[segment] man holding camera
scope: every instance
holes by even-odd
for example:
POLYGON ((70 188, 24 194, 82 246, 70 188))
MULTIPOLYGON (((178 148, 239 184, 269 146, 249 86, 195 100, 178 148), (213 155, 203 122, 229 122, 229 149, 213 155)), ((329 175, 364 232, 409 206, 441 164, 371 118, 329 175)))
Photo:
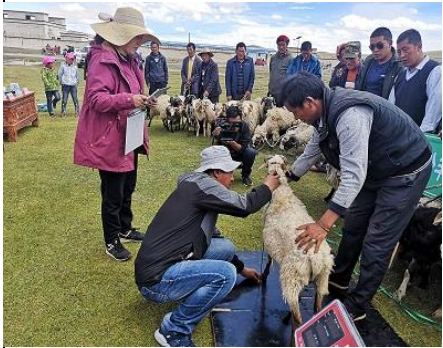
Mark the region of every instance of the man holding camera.
POLYGON ((233 159, 242 163, 242 181, 244 186, 250 186, 253 184, 250 176, 257 152, 254 149, 250 147, 251 135, 249 124, 241 119, 242 111, 238 106, 229 106, 226 111, 226 119, 222 118, 216 123, 216 127, 213 133, 214 137, 214 144, 226 146, 229 150, 233 159))

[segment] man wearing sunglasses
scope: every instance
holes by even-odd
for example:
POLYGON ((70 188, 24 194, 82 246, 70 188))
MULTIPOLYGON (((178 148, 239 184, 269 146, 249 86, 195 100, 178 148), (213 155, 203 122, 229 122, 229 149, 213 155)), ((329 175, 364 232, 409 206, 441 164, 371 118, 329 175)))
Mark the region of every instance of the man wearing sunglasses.
POLYGON ((397 76, 402 71, 402 66, 396 54, 395 50, 392 46, 392 33, 388 28, 380 27, 373 32, 370 37, 370 49, 372 54, 366 58, 363 69, 360 82, 356 85, 356 89, 363 91, 367 91, 387 99, 397 76))
POLYGON ((405 68, 400 74, 397 79, 389 97, 389 100, 408 114, 421 129, 423 132, 438 133, 441 131, 442 110, 442 67, 440 63, 431 59, 422 52, 422 42, 420 33, 414 29, 409 29, 402 33, 397 40, 397 49, 399 56, 405 68))

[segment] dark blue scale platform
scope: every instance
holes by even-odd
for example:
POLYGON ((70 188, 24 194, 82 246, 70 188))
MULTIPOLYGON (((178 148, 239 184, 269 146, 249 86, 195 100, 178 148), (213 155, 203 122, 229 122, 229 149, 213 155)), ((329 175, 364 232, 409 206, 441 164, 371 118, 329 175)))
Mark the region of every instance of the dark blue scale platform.
MULTIPOLYGON (((215 346, 220 347, 269 347, 290 346, 292 341, 293 321, 288 318, 289 308, 282 298, 279 277, 279 269, 278 264, 274 262, 271 269, 266 285, 258 285, 238 276, 237 285, 225 300, 215 308, 211 315, 212 324, 215 346)), ((370 347, 406 347, 405 343, 375 309, 371 308, 368 312, 366 320, 355 323, 366 345, 370 347)), ((310 284, 300 295, 300 306, 304 323, 314 315, 315 287, 310 284)), ((238 252, 239 258, 249 267, 253 267, 260 271, 266 263, 267 259, 266 252, 262 263, 262 251, 238 252)))

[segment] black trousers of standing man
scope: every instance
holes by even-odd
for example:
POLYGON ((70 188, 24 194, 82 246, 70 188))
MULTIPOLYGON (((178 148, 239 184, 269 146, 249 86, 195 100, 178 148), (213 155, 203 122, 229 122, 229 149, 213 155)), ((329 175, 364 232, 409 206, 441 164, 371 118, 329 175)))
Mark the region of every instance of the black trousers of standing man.
POLYGON ((137 153, 134 153, 134 170, 127 172, 112 172, 100 170, 102 201, 101 212, 105 243, 108 244, 114 243, 119 236, 120 232, 124 233, 132 228, 132 224, 133 214, 131 208, 132 195, 136 186, 137 177, 138 157, 137 153))
POLYGON ((412 216, 429 179, 432 167, 429 162, 422 170, 413 173, 391 178, 376 180, 367 179, 362 189, 346 213, 343 234, 335 261, 334 271, 330 276, 330 281, 347 288, 351 279, 353 271, 361 253, 360 274, 356 288, 348 294, 345 304, 359 310, 366 310, 370 302, 376 293, 386 273, 392 253, 395 247, 412 216))

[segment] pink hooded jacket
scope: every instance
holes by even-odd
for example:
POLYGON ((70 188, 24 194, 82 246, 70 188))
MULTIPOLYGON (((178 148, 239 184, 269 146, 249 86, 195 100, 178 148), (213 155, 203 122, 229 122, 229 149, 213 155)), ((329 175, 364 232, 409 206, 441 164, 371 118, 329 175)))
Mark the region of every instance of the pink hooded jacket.
MULTIPOLYGON (((92 46, 88 69, 88 73, 83 104, 78 122, 74 148, 74 163, 80 165, 112 172, 125 172, 134 170, 134 152, 124 155, 127 120, 128 113, 135 108, 132 98, 133 94, 142 94, 144 89, 144 81, 143 76, 136 60, 132 59, 128 62, 124 60, 100 45, 92 46)), ((148 131, 145 124, 144 137, 144 148, 148 155, 148 131)))

